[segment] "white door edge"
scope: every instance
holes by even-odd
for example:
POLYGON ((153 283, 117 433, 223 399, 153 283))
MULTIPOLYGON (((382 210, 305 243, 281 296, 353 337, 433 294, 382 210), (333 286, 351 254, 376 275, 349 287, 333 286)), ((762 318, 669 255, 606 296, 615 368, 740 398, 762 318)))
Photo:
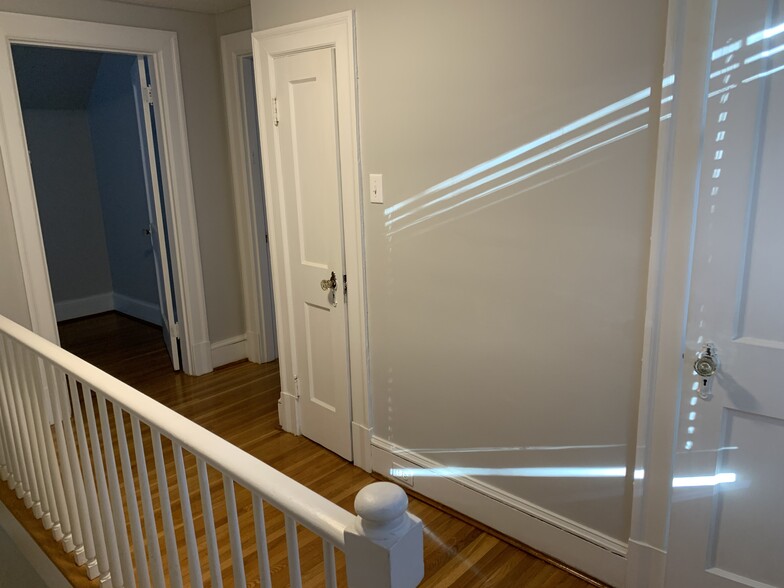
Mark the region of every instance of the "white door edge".
POLYGON ((172 195, 169 205, 175 222, 170 237, 180 317, 184 327, 180 335, 184 372, 196 376, 211 371, 212 367, 190 162, 176 33, 164 31, 13 13, 0 13, 0 118, 4 131, 0 136, 0 151, 3 160, 32 327, 35 332, 56 343, 59 339, 44 249, 11 54, 11 42, 50 46, 149 55, 159 75, 157 92, 164 132, 158 141, 169 172, 167 193, 172 195))
POLYGON ((673 95, 673 79, 677 85, 677 94, 660 112, 660 117, 649 266, 640 398, 639 404, 630 544, 645 547, 644 551, 656 556, 630 557, 627 572, 627 585, 663 586, 666 561, 673 469, 675 454, 675 429, 681 395, 683 362, 695 226, 696 196, 702 128, 701 99, 705 88, 704 61, 688 59, 695 51, 685 51, 683 46, 700 41, 684 38, 685 21, 703 20, 705 8, 710 9, 710 0, 677 0, 669 4, 662 88, 652 88, 652 100, 660 103, 661 97, 673 95))
POLYGON ((228 135, 232 182, 243 293, 243 300, 248 348, 248 360, 255 362, 271 361, 276 355, 273 313, 271 296, 262 286, 265 263, 260 254, 264 227, 258 227, 257 204, 248 181, 249 175, 242 91, 243 83, 238 71, 238 59, 252 55, 251 29, 221 36, 221 55, 228 126, 228 135))
MULTIPOLYGON (((346 272, 348 276, 348 301, 347 306, 352 422, 372 431, 368 376, 367 313, 362 211, 363 202, 358 127, 357 102, 356 51, 353 10, 337 14, 253 33, 253 52, 256 75, 264 168, 264 183, 268 212, 274 298, 279 302, 276 311, 282 396, 287 409, 280 412, 287 418, 281 424, 286 431, 299 432, 299 412, 291 409, 289 399, 297 396, 291 367, 296 359, 293 342, 290 274, 286 265, 288 254, 282 228, 281 205, 273 178, 279 177, 279 159, 272 144, 274 80, 264 88, 261 80, 269 80, 272 61, 275 57, 312 48, 335 47, 337 87, 340 119, 351 132, 347 141, 341 141, 342 159, 352 161, 352 166, 343 166, 342 214, 346 272)), ((355 465, 370 471, 369 435, 354 435, 352 440, 355 465)))

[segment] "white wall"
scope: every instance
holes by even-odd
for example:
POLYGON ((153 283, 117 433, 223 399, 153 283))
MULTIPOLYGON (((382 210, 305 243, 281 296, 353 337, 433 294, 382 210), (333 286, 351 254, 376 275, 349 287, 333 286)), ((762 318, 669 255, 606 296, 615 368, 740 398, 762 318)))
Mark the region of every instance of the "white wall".
POLYGON ((89 298, 112 292, 112 282, 108 257, 87 112, 83 110, 54 110, 31 109, 23 111, 25 130, 31 162, 53 296, 56 304, 89 298))
MULTIPOLYGON (((219 43, 216 37, 216 18, 211 15, 125 4, 103 0, 40 0, 33 3, 23 0, 0 0, 0 10, 176 31, 178 39, 197 218, 200 231, 200 250, 202 259, 210 336, 211 340, 222 340, 244 333, 244 322, 229 174, 224 111, 222 101, 223 92, 220 71, 219 43)), ((17 287, 11 292, 1 291, 6 299, 0 311, 19 313, 19 291, 17 287)), ((12 217, 3 215, 0 219, 0 235, 14 235, 12 217)), ((20 282, 20 266, 11 261, 9 265, 9 279, 16 283, 20 282)), ((0 208, 8 208, 8 197, 4 184, 0 189, 0 208)), ((9 244, 0 257, 19 256, 9 244)))
MULTIPOLYGON (((623 468, 633 457, 639 384, 655 151, 656 103, 644 98, 613 113, 454 185, 463 188, 475 180, 487 181, 458 194, 436 185, 652 86, 661 85, 666 2, 607 0, 592 2, 449 1, 380 3, 369 0, 252 0, 255 31, 349 9, 356 9, 361 150, 364 173, 384 173, 385 205, 365 205, 371 375, 375 435, 449 466, 500 468, 542 467, 623 468), (596 134, 548 156, 545 150, 587 133, 596 134), (520 162, 521 168, 492 181, 488 174, 520 162), (623 122, 618 120, 643 108, 654 109, 623 122), (539 154, 541 158, 524 166, 521 161, 539 154)), ((566 469, 562 478, 532 478, 512 475, 479 477, 483 482, 623 542, 628 538, 631 495, 630 477, 578 478, 566 469)))

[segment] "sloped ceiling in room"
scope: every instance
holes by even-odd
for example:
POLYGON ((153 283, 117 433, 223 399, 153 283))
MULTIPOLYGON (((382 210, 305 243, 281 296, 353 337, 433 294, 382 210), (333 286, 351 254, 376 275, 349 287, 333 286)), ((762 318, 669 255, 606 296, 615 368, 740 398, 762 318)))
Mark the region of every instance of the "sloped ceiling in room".
POLYGON ((18 45, 14 45, 12 49, 20 100, 23 109, 86 109, 101 60, 102 53, 96 52, 18 45))

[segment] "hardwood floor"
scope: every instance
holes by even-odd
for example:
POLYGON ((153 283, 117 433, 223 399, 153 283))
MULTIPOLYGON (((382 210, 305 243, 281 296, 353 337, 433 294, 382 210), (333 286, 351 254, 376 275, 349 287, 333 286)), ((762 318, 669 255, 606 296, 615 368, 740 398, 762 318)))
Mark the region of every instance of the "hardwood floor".
MULTIPOLYGON (((113 312, 62 324, 59 329, 63 347, 224 438, 351 512, 356 492, 375 478, 311 441, 282 432, 278 424, 277 409, 279 382, 277 362, 261 365, 244 362, 233 364, 197 378, 172 371, 159 329, 113 312)), ((578 587, 601 584, 577 577, 415 496, 410 497, 410 511, 423 520, 425 528, 425 578, 421 586, 578 587)), ((0 498, 75 586, 96 586, 98 582, 88 582, 83 570, 77 566, 4 485, 0 489, 0 498)), ((265 510, 274 586, 288 585, 282 518, 274 509, 265 510)), ((303 529, 299 533, 304 585, 323 586, 320 540, 303 529)), ((225 510, 216 509, 215 522, 222 552, 224 586, 233 586, 225 510)), ((200 505, 194 457, 185 457, 197 537, 203 537, 204 525, 200 505)), ((253 526, 249 493, 237 487, 237 505, 242 531, 252 538, 253 526)), ((184 534, 177 491, 177 479, 172 467, 167 473, 178 542, 184 546, 184 534)), ((258 585, 254 540, 249 539, 244 554, 248 585, 258 585)), ((218 473, 211 470, 210 485, 214 503, 222 500, 222 485, 218 473)), ((158 492, 147 431, 145 449, 153 494, 158 492)), ((209 582, 205 541, 198 541, 205 585, 209 582)), ((181 567, 187 583, 188 571, 184 548, 180 548, 181 567)), ((345 585, 344 563, 338 556, 340 584, 345 585)), ((171 445, 165 442, 164 453, 171 455, 171 445)), ((159 512, 158 530, 162 547, 163 543, 159 512)))

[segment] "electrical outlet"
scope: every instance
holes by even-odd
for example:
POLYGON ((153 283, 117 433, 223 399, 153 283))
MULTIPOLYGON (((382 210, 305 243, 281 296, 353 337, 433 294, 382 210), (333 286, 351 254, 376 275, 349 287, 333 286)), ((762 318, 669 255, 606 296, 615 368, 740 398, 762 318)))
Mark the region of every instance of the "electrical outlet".
POLYGON ((413 469, 408 466, 403 466, 393 462, 390 471, 390 476, 401 483, 413 488, 414 484, 413 476, 410 470, 413 469))

